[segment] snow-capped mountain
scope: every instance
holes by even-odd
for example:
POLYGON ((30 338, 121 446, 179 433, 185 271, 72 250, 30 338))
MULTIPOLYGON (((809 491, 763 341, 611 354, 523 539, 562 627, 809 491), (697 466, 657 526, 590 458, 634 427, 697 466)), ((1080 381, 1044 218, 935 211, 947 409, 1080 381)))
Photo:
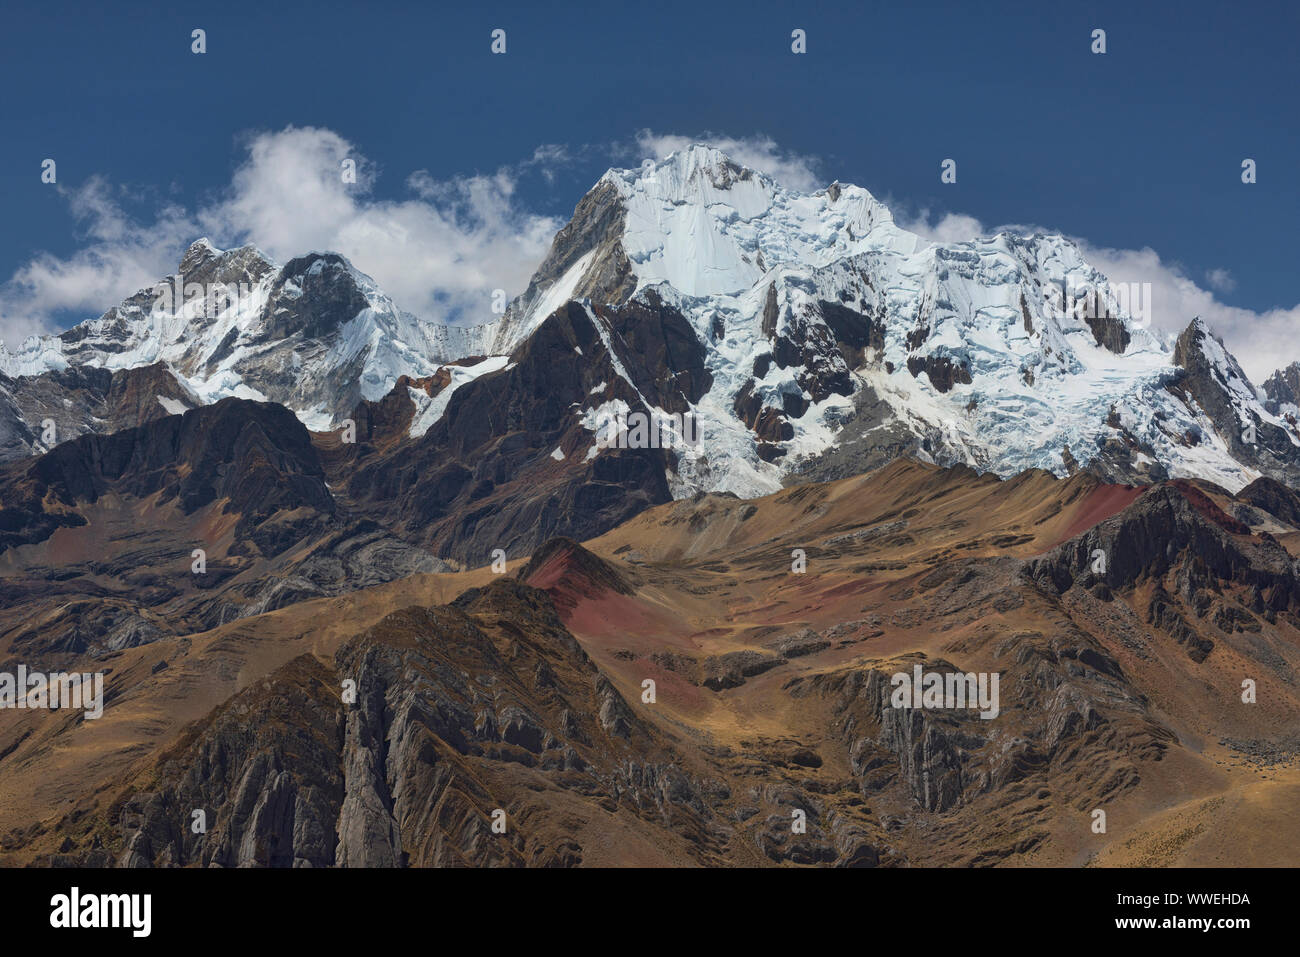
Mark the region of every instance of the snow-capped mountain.
POLYGON ((1060 473, 1086 465, 1119 479, 1196 475, 1238 489, 1263 472, 1290 474, 1300 446, 1294 422, 1270 411, 1227 351, 1196 322, 1182 352, 1145 328, 1143 290, 1115 289, 1063 236, 1002 234, 961 243, 933 243, 898 226, 887 209, 862 188, 837 184, 810 195, 796 193, 706 147, 697 145, 640 170, 610 170, 581 202, 525 294, 512 303, 495 334, 494 351, 509 352, 567 298, 619 303, 653 291, 685 314, 706 349, 714 386, 696 407, 705 441, 679 454, 678 490, 709 488, 751 495, 774 489, 791 470, 822 476, 854 473, 901 453, 1008 474, 1033 466, 1060 473), (1240 438, 1253 426, 1253 443, 1240 438))
POLYGON ((336 253, 311 253, 279 266, 251 245, 223 252, 201 238, 185 254, 176 273, 137 293, 96 320, 86 321, 59 335, 29 338, 15 354, 0 349, 0 372, 12 379, 79 366, 116 371, 163 363, 197 405, 230 396, 279 402, 294 411, 309 428, 328 429, 347 416, 359 399, 382 399, 401 375, 432 375, 444 362, 488 349, 487 330, 429 323, 399 309, 373 281, 336 253))
MULTIPOLYGON (((279 267, 251 246, 223 252, 201 240, 189 249, 171 286, 144 290, 96 320, 0 354, 0 388, 71 367, 123 370, 163 363, 192 405, 232 395, 280 402, 314 430, 336 427, 362 400, 377 401, 399 386, 415 407, 407 436, 420 440, 445 413, 453 393, 469 381, 507 371, 521 348, 571 302, 578 302, 599 333, 600 347, 633 401, 662 412, 631 381, 645 358, 611 324, 601 307, 632 305, 648 316, 679 315, 702 351, 701 390, 690 390, 700 442, 673 450, 667 480, 675 496, 715 489, 750 496, 774 490, 796 475, 820 478, 860 472, 901 454, 1008 475, 1035 466, 1061 474, 1084 466, 1121 481, 1197 475, 1236 490, 1262 474, 1300 479, 1300 435, 1292 408, 1257 390, 1206 327, 1194 320, 1175 344, 1146 329, 1143 291, 1115 288, 1062 236, 1001 234, 960 243, 933 243, 898 226, 886 208, 862 188, 835 183, 813 194, 799 194, 703 145, 634 170, 609 170, 580 202, 526 289, 499 318, 476 327, 452 327, 406 314, 340 255, 311 253, 279 267), (231 303, 183 293, 189 283, 238 289, 231 303)), ((595 423, 627 406, 627 400, 598 388, 566 413, 592 431, 588 460, 599 455, 595 423)), ((675 376, 672 348, 665 348, 653 375, 675 376)), ((14 400, 30 426, 32 411, 14 400)))

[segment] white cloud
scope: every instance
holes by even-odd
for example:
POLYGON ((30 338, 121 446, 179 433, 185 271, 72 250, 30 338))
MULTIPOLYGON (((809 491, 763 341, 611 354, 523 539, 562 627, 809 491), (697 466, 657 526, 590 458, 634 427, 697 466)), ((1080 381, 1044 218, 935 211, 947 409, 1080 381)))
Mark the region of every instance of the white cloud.
POLYGON ((1235 279, 1228 270, 1219 268, 1214 268, 1206 271, 1206 279, 1210 286, 1215 289, 1225 293, 1230 293, 1235 290, 1237 284, 1235 279))
POLYGON ((643 157, 658 160, 696 143, 704 143, 722 151, 737 163, 768 175, 783 186, 803 192, 812 192, 826 186, 818 172, 819 161, 814 157, 797 154, 783 149, 770 137, 762 136, 736 138, 722 135, 705 133, 695 137, 676 134, 657 133, 644 129, 636 136, 636 144, 643 157))
POLYGON ((967 241, 988 235, 978 220, 965 214, 946 213, 935 222, 931 223, 931 211, 927 208, 921 210, 914 219, 905 219, 900 216, 895 218, 898 225, 931 241, 941 243, 951 243, 967 241))
POLYGON ((1259 312, 1219 302, 1213 291, 1200 287, 1177 264, 1166 262, 1152 249, 1131 250, 1097 247, 1083 240, 1075 240, 1090 263, 1114 282, 1150 282, 1153 326, 1160 331, 1178 334, 1195 316, 1200 316, 1225 343, 1257 386, 1275 370, 1300 358, 1300 345, 1295 334, 1300 327, 1300 306, 1259 312))
POLYGON ((75 188, 59 187, 87 243, 67 259, 42 252, 20 267, 0 289, 0 340, 14 346, 27 336, 51 331, 51 316, 64 309, 98 316, 108 306, 145 287, 176 267, 178 252, 197 235, 195 222, 176 206, 165 206, 151 224, 132 223, 116 201, 114 187, 98 176, 75 188))
POLYGON ((167 205, 149 222, 133 221, 114 200, 112 187, 97 177, 78 189, 64 191, 74 215, 85 224, 86 245, 67 258, 39 253, 0 287, 0 337, 14 346, 26 335, 51 331, 59 310, 74 310, 92 316, 174 270, 187 244, 204 234, 224 248, 250 242, 281 262, 310 251, 337 251, 371 276, 403 308, 430 319, 488 320, 492 290, 502 288, 511 296, 522 290, 563 222, 524 210, 515 198, 518 177, 528 171, 546 176, 569 160, 562 146, 544 145, 522 163, 490 173, 437 180, 422 170, 408 177, 409 199, 381 200, 371 196, 378 170, 354 145, 328 129, 291 127, 248 137, 246 157, 221 197, 193 211, 167 205), (357 183, 344 184, 340 165, 346 157, 356 160, 357 183))
POLYGON ((413 196, 400 200, 374 200, 368 195, 378 174, 354 146, 330 130, 291 127, 278 133, 261 133, 250 141, 248 158, 235 175, 228 198, 201 215, 208 231, 230 243, 252 242, 281 262, 308 251, 339 251, 370 276, 402 307, 425 318, 487 320, 492 290, 502 288, 511 296, 522 291, 562 223, 556 218, 528 213, 515 200, 517 180, 523 167, 550 170, 564 158, 559 148, 543 147, 518 167, 439 181, 423 170, 411 174, 405 183, 413 196), (343 184, 339 171, 344 158, 357 160, 357 184, 343 184))

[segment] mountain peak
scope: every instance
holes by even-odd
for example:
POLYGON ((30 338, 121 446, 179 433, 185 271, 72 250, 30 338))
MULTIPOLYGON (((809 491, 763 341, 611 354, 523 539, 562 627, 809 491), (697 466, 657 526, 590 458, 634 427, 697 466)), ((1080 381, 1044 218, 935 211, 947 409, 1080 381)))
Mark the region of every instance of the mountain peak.
POLYGON ((1262 385, 1270 406, 1269 410, 1277 414, 1283 405, 1300 407, 1300 362, 1293 362, 1288 365, 1273 372, 1262 385))
POLYGON ((1175 350, 1175 364, 1186 366, 1188 354, 1193 351, 1201 353, 1214 365, 1226 367, 1230 365, 1235 370, 1237 366, 1236 360, 1228 353, 1222 341, 1213 331, 1206 321, 1198 315, 1191 320, 1177 339, 1175 350))
POLYGON ((609 169, 598 183, 597 188, 603 183, 612 183, 624 198, 646 196, 655 201, 675 204, 710 205, 718 203, 734 206, 738 203, 759 213, 770 205, 772 194, 780 188, 769 176, 735 162, 722 150, 702 144, 693 144, 657 161, 647 159, 636 169, 609 169))
POLYGON ((731 173, 745 177, 762 174, 732 160, 730 156, 721 150, 703 143, 695 143, 683 149, 675 151, 653 166, 655 171, 671 171, 687 178, 700 172, 712 174, 721 173, 731 173))
POLYGON ((187 283, 221 282, 226 283, 255 282, 270 272, 279 268, 278 264, 254 245, 248 244, 225 250, 219 248, 206 237, 202 237, 189 245, 179 261, 178 270, 187 283))
POLYGON ((711 171, 716 172, 726 170, 753 175, 763 175, 758 171, 750 169, 735 161, 722 150, 704 143, 694 143, 658 159, 645 158, 637 167, 627 168, 611 167, 601 179, 633 182, 640 180, 653 180, 662 174, 671 174, 684 180, 701 171, 711 171))
POLYGON ((182 257, 178 268, 182 274, 191 273, 204 264, 221 256, 224 252, 219 249, 206 237, 201 237, 189 245, 182 257))

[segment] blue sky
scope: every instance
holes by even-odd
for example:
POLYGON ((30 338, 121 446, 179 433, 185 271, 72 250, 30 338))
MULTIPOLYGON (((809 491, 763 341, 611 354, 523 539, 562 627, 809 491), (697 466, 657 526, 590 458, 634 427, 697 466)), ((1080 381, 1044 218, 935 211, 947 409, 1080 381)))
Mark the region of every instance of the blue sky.
POLYGON ((1300 6, 1291 3, 875 4, 730 3, 520 4, 318 3, 266 4, 6 4, 0 41, 0 130, 0 334, 7 340, 97 314, 148 281, 188 240, 207 232, 220 246, 249 240, 281 257, 293 243, 336 239, 408 309, 471 312, 480 285, 519 287, 558 226, 606 166, 629 165, 679 137, 719 140, 796 183, 854 182, 889 203, 899 221, 947 238, 1004 224, 1027 224, 1077 236, 1118 272, 1149 273, 1168 288, 1166 325, 1182 325, 1185 310, 1205 311, 1253 373, 1279 354, 1300 359, 1294 232, 1300 207, 1300 70, 1293 51, 1300 6), (304 163, 333 163, 339 154, 359 157, 364 176, 349 199, 300 188, 304 163), (938 165, 948 156, 958 161, 958 183, 941 185, 938 165), (790 32, 807 30, 808 54, 791 54, 790 32), (507 54, 490 54, 490 32, 507 30, 507 54), (57 185, 39 180, 44 158, 57 161, 57 185), (1241 160, 1258 163, 1258 183, 1241 183, 1241 160), (1107 54, 1089 51, 1094 28, 1106 30, 1107 54), (206 30, 207 53, 190 53, 194 28, 206 30))

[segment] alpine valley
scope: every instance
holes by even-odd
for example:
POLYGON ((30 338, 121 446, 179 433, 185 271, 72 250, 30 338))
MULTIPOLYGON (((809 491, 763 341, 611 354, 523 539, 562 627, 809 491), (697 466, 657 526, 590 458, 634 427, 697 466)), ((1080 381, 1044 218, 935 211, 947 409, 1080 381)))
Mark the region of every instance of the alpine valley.
POLYGON ((581 200, 522 294, 480 325, 447 325, 407 313, 340 254, 315 251, 280 265, 255 248, 192 243, 173 275, 65 332, 0 349, 0 671, 104 673, 103 717, 40 708, 0 709, 0 864, 166 866, 683 865, 1294 865, 1300 862, 1300 684, 1300 363, 1256 386, 1200 318, 1166 338, 1062 236, 1010 234, 939 244, 904 230, 866 189, 838 184, 799 194, 703 145, 633 170, 609 170, 581 200), (891 675, 998 675, 994 713, 895 706, 891 675), (696 442, 610 443, 601 423, 631 415, 693 421, 696 442))

